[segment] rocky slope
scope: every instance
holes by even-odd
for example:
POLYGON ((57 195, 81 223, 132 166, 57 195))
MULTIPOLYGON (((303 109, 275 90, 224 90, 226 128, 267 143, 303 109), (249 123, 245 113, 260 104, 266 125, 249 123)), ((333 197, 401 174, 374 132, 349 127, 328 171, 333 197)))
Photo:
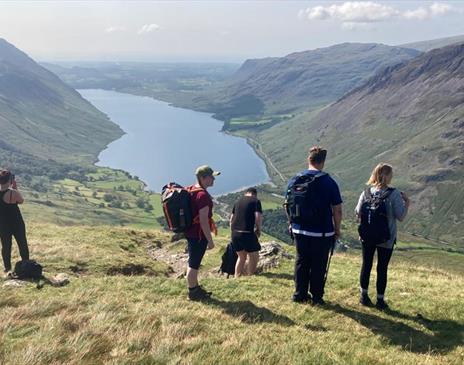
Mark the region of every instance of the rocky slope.
POLYGON ((232 117, 250 114, 269 113, 287 113, 310 108, 326 104, 335 100, 350 90, 360 85, 376 72, 386 67, 407 61, 421 53, 416 50, 377 44, 345 43, 329 47, 308 51, 293 53, 283 57, 247 60, 235 74, 231 77, 220 87, 194 99, 196 106, 211 111, 215 112, 225 120, 232 117), (250 104, 254 105, 254 109, 250 108, 250 104), (246 107, 241 110, 242 104, 246 107))

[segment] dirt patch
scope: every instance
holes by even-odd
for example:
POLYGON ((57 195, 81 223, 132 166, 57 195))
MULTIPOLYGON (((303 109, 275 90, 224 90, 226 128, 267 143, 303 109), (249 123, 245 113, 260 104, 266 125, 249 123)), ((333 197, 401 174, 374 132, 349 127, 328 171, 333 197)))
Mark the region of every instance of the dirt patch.
POLYGON ((113 266, 108 269, 106 273, 111 276, 117 275, 132 276, 149 275, 153 275, 153 273, 149 269, 142 265, 138 264, 125 264, 127 265, 119 266, 113 266))
POLYGON ((87 269, 85 264, 81 265, 76 265, 78 264, 69 266, 69 269, 72 273, 80 275, 83 274, 87 273, 88 270, 87 269))

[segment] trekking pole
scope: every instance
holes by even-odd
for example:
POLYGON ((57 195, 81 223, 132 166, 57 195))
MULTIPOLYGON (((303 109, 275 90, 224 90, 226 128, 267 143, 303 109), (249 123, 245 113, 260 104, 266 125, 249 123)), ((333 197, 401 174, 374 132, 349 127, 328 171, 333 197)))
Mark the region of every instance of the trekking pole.
POLYGON ((324 281, 324 288, 327 280, 327 279, 330 266, 332 256, 333 256, 334 249, 335 247, 336 242, 335 240, 331 246, 330 254, 329 257, 325 274, 324 281))

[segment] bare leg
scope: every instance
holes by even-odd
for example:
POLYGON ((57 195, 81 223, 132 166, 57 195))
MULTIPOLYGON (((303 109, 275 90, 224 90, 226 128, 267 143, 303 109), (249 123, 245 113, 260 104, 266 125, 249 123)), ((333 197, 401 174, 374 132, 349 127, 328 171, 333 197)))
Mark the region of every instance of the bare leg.
POLYGON ((259 252, 258 251, 254 252, 248 253, 248 259, 249 257, 248 264, 248 273, 249 275, 253 275, 256 271, 257 266, 259 259, 259 252))
POLYGON ((238 257, 235 268, 235 278, 237 278, 244 274, 244 268, 246 260, 247 255, 246 251, 238 251, 237 253, 238 257))
POLYGON ((187 271, 187 280, 188 286, 189 288, 193 288, 198 286, 198 270, 194 269, 189 267, 187 271))

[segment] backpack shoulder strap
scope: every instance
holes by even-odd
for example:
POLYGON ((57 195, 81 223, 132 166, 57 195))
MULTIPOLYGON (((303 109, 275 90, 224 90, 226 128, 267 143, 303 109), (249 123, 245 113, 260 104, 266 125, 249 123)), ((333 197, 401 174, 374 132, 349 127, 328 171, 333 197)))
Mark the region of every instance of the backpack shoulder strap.
POLYGON ((369 186, 365 188, 364 193, 364 198, 367 200, 372 198, 371 187, 369 186))
POLYGON ((387 188, 385 192, 384 192, 380 198, 383 200, 387 199, 395 189, 390 187, 388 188, 387 188))
POLYGON ((196 193, 201 191, 205 191, 205 189, 201 187, 194 186, 190 186, 185 189, 190 193, 196 193))

